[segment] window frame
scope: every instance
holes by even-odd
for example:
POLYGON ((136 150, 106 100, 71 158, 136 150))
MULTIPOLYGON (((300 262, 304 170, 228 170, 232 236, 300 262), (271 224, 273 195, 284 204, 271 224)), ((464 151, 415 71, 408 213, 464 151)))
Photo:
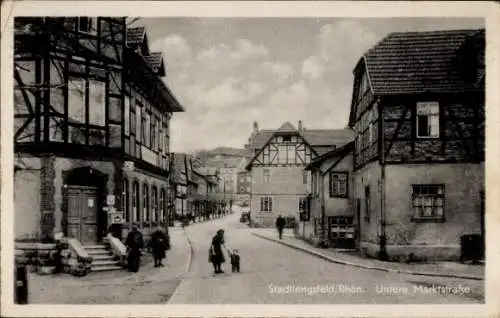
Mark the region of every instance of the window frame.
POLYGON ((329 174, 329 197, 332 198, 348 198, 349 196, 349 172, 347 171, 330 171, 329 174), (338 185, 337 193, 334 192, 334 176, 339 176, 341 175, 345 176, 345 179, 337 179, 338 185), (343 181, 345 188, 345 189, 344 193, 340 193, 339 191, 341 187, 340 185, 343 181))
POLYGON ((122 208, 124 213, 125 219, 127 223, 130 221, 130 217, 129 212, 130 214, 129 202, 130 198, 129 187, 129 182, 127 178, 125 176, 122 181, 122 188, 123 186, 122 193, 122 208))
POLYGON ((273 211, 273 201, 271 196, 261 196, 260 199, 260 212, 268 212, 272 213, 273 211))
POLYGON ((90 17, 85 17, 78 17, 77 20, 77 28, 78 32, 88 34, 95 35, 97 34, 98 24, 98 18, 90 17), (88 19, 88 25, 87 29, 81 29, 81 20, 83 19, 88 19))
POLYGON ((411 200, 412 222, 445 222, 446 193, 446 188, 445 184, 411 184, 411 200), (416 205, 416 199, 420 199, 422 203, 424 198, 431 198, 431 205, 430 205, 432 214, 429 216, 425 216, 422 212, 424 207, 428 207, 428 205, 421 203, 416 205), (436 213, 436 208, 441 208, 441 215, 436 213), (438 193, 429 193, 432 188, 436 189, 438 193), (441 205, 436 204, 436 201, 440 199, 442 201, 441 205), (419 207, 420 212, 418 216, 416 212, 419 207), (419 189, 418 193, 416 193, 415 189, 419 189), (428 191, 423 191, 426 187, 428 191))
POLYGON ((149 185, 146 183, 144 183, 143 186, 143 190, 142 192, 143 196, 142 201, 143 199, 143 214, 142 212, 143 220, 143 227, 146 223, 150 223, 151 221, 150 213, 149 194, 149 185))
POLYGON ((140 222, 141 215, 140 210, 140 187, 139 182, 135 181, 134 181, 132 185, 132 206, 131 204, 133 216, 132 217, 133 222, 140 222))
POLYGON ((426 102, 417 102, 415 109, 415 131, 417 139, 439 139, 441 135, 440 131, 441 127, 441 117, 440 106, 439 102, 433 101, 428 101, 426 102), (420 135, 419 122, 421 116, 425 116, 427 119, 427 128, 430 132, 426 132, 426 135, 420 135), (436 129, 437 131, 435 135, 431 134, 432 128, 432 118, 437 118, 436 129), (419 108, 423 108, 427 106, 430 110, 424 111, 426 110, 419 111, 419 108), (420 115, 419 112, 423 112, 428 114, 420 115))

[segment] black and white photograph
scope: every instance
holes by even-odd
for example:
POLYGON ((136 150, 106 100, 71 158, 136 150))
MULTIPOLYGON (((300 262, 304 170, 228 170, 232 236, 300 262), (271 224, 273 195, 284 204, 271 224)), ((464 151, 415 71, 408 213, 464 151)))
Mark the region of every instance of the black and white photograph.
POLYGON ((487 91, 499 85, 487 81, 487 58, 499 53, 487 52, 490 28, 485 15, 423 15, 339 16, 334 4, 324 8, 332 14, 307 14, 307 2, 302 15, 279 15, 279 2, 270 13, 254 16, 233 2, 235 13, 205 14, 199 7, 192 15, 158 10, 162 3, 140 5, 141 10, 125 9, 130 2, 108 2, 108 10, 68 10, 63 2, 51 15, 48 8, 24 14, 13 5, 9 15, 2 16, 2 33, 12 32, 9 51, 2 49, 2 77, 10 81, 2 87, 2 233, 2 269, 9 258, 8 274, 2 273, 2 290, 9 289, 11 306, 21 309, 39 305, 162 305, 162 315, 179 305, 239 305, 243 314, 247 305, 448 305, 454 316, 462 314, 457 306, 488 304, 486 268, 492 266, 487 248, 499 249, 486 235, 499 230, 487 207, 487 197, 494 196, 487 179, 497 180, 486 166, 486 119, 487 91))

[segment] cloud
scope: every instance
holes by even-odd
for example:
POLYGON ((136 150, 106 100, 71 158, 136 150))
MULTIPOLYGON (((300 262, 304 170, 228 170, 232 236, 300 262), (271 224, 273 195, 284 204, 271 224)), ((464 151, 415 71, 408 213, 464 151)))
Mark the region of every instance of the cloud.
POLYGON ((302 74, 304 78, 311 80, 317 80, 321 78, 323 76, 324 72, 324 68, 325 64, 320 57, 316 56, 309 56, 302 64, 302 74))
POLYGON ((251 124, 255 119, 263 129, 276 129, 286 120, 297 126, 297 120, 302 120, 305 127, 311 129, 318 128, 329 129, 345 127, 348 118, 352 88, 352 71, 357 61, 378 39, 376 35, 356 21, 341 20, 337 23, 321 26, 316 35, 316 45, 311 47, 309 54, 302 60, 289 60, 287 56, 274 56, 275 52, 260 44, 243 37, 221 43, 213 43, 208 47, 203 47, 195 51, 184 38, 177 34, 173 34, 155 42, 153 47, 159 48, 164 52, 167 62, 167 76, 165 81, 186 109, 186 113, 175 114, 172 124, 172 150, 177 151, 190 151, 202 148, 213 148, 219 146, 242 147, 247 140, 252 129, 251 124))
POLYGON ((177 34, 173 34, 161 39, 156 41, 151 44, 151 47, 154 51, 159 50, 163 52, 167 65, 172 68, 181 66, 182 67, 186 66, 186 64, 190 62, 192 53, 190 47, 185 39, 181 36, 177 34))

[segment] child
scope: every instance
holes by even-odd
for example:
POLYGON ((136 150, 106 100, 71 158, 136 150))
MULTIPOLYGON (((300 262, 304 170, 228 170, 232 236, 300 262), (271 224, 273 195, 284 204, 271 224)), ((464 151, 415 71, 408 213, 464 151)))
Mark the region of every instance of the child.
POLYGON ((233 250, 230 256, 231 260, 232 270, 233 274, 235 272, 240 272, 240 257, 238 253, 238 250, 234 249, 236 250, 233 250))

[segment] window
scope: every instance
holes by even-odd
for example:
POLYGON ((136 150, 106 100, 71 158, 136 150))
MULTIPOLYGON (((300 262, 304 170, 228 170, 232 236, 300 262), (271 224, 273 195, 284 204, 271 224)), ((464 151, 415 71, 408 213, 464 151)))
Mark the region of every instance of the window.
POLYGON ((145 224, 149 225, 150 218, 149 211, 149 195, 148 186, 149 185, 145 184, 143 186, 143 220, 145 223, 145 224))
POLYGON ((158 149, 161 155, 162 153, 163 155, 163 148, 164 150, 163 144, 164 146, 164 140, 163 142, 164 137, 162 128, 161 123, 162 122, 158 121, 158 149))
POLYGON ((139 205, 139 195, 140 197, 139 188, 139 184, 136 182, 134 182, 133 185, 132 203, 133 221, 133 222, 137 222, 140 220, 139 205))
POLYGON ((106 100, 105 86, 105 82, 89 79, 89 123, 93 125, 105 126, 106 100))
POLYGON ((96 18, 84 17, 79 17, 78 20, 78 30, 82 32, 91 33, 95 33, 97 30, 97 20, 96 18))
POLYGON ((68 115, 70 123, 85 123, 85 91, 86 83, 84 79, 68 78, 68 115))
POLYGON ((421 103, 417 103, 417 137, 422 138, 439 138, 439 104, 436 102, 423 102, 421 103))
POLYGON ((330 238, 334 240, 341 239, 350 239, 354 238, 354 228, 353 217, 329 217, 330 238))
POLYGON ((125 217, 126 222, 129 222, 130 218, 129 213, 129 190, 128 188, 129 184, 127 179, 125 178, 124 177, 122 188, 123 186, 122 193, 122 207, 125 217))
POLYGON ((142 130, 142 125, 141 127, 142 121, 142 105, 139 103, 137 103, 136 106, 136 138, 138 142, 141 142, 142 130))
POLYGON ((291 142, 291 136, 283 136, 283 142, 291 142))
POLYGON ((365 186, 365 214, 364 218, 365 222, 369 223, 370 222, 371 212, 370 192, 370 188, 369 186, 365 186))
MULTIPOLYGON (((125 96, 125 100, 124 119, 124 132, 127 137, 130 133, 131 127, 132 122, 131 124, 130 109, 130 96, 125 96)), ((135 123, 133 123, 134 127, 134 131, 133 131, 135 134, 135 123)), ((135 121, 135 116, 133 118, 135 121)))
POLYGON ((151 117, 151 122, 150 141, 150 145, 151 149, 156 150, 157 150, 156 139, 157 136, 156 135, 157 131, 156 130, 157 126, 156 117, 151 117))
POLYGON ((444 185, 413 185, 412 203, 413 209, 413 219, 444 219, 444 202, 445 198, 444 193, 444 185))
POLYGON ((150 146, 150 128, 150 114, 146 113, 143 110, 142 124, 141 122, 142 132, 142 143, 149 148, 150 146))
POLYGON ((152 191, 152 220, 153 222, 157 222, 159 220, 159 216, 158 214, 159 210, 158 209, 158 194, 156 186, 153 186, 152 191))
POLYGON ((270 170, 268 169, 263 169, 263 182, 265 183, 269 183, 270 181, 270 170))
POLYGON ((263 212, 272 212, 272 198, 270 197, 261 197, 260 200, 260 211, 263 212))
POLYGON ((348 196, 348 173, 346 172, 330 172, 329 187, 329 194, 331 198, 334 197, 347 198, 348 196))

